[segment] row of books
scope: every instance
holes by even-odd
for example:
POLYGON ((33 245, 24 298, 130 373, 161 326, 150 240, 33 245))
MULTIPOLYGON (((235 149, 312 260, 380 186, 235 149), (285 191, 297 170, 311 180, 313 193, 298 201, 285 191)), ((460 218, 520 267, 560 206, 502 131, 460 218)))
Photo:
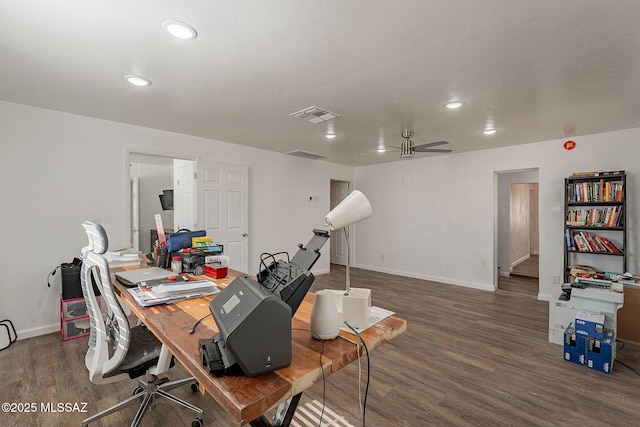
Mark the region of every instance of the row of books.
POLYGON ((568 202, 603 202, 622 201, 624 187, 623 183, 600 180, 600 181, 589 182, 571 183, 567 185, 567 198, 568 202))
POLYGON ((576 172, 572 173, 572 177, 591 177, 606 176, 625 175, 625 171, 623 170, 618 170, 616 171, 600 171, 580 172, 576 172))
POLYGON ((623 218, 623 206, 610 206, 610 207, 599 209, 593 208, 588 210, 584 209, 579 209, 569 210, 567 213, 566 224, 570 226, 581 226, 608 227, 621 227, 623 218))
POLYGON ((621 250, 607 238, 584 231, 574 231, 566 229, 566 239, 567 247, 571 250, 583 252, 620 254, 621 250))

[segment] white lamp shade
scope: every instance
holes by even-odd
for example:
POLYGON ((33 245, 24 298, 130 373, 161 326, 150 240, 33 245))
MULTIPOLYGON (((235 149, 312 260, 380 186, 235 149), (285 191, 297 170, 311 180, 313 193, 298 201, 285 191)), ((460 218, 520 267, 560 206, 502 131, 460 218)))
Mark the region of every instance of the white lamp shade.
POLYGON ((354 190, 331 211, 325 218, 326 225, 332 230, 340 229, 349 225, 368 218, 372 216, 372 208, 370 203, 364 194, 357 190, 354 190))

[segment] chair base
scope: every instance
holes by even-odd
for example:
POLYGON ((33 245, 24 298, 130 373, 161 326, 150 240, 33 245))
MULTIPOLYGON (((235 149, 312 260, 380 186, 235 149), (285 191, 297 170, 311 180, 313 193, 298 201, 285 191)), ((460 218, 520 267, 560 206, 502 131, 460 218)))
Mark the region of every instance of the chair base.
POLYGON ((196 383, 193 377, 178 380, 169 382, 167 378, 159 378, 153 374, 148 382, 139 379, 139 385, 134 391, 134 395, 123 401, 92 416, 84 420, 82 425, 85 427, 90 423, 131 405, 142 399, 140 406, 131 424, 131 427, 138 426, 145 412, 155 397, 161 397, 165 398, 170 402, 190 410, 196 413, 196 417, 191 425, 202 425, 203 419, 203 410, 191 404, 168 393, 167 391, 187 383, 192 382, 192 391, 196 383))

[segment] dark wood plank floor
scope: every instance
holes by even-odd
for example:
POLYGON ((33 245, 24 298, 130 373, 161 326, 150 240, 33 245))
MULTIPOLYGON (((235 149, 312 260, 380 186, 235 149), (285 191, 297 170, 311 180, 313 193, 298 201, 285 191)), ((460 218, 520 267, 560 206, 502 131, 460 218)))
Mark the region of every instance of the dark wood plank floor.
POLYGON ((498 281, 497 286, 499 290, 516 292, 538 297, 539 289, 539 256, 533 255, 526 260, 515 266, 510 273, 509 277, 498 276, 498 281))
MULTIPOLYGON (((371 379, 366 410, 367 426, 571 426, 640 426, 640 376, 617 361, 610 376, 562 360, 562 347, 548 342, 548 303, 514 292, 489 292, 355 269, 351 269, 352 286, 371 288, 374 304, 394 311, 409 322, 407 332, 371 353, 371 379)), ((87 402, 88 413, 94 413, 127 397, 135 386, 135 381, 106 385, 94 385, 89 382, 83 361, 87 339, 62 343, 58 333, 17 342, 0 353, 1 402, 87 402)), ((326 404, 353 425, 360 425, 357 382, 358 366, 355 362, 326 380, 326 404)), ((78 426, 87 414, 64 413, 9 414, 0 412, 0 426, 78 426)), ((185 410, 177 409, 159 400, 144 417, 142 426, 168 426, 189 425, 193 417, 185 410)), ((174 393, 205 409, 205 426, 225 427, 234 425, 211 397, 191 393, 187 386, 174 393)), ((317 277, 312 290, 344 287, 344 268, 332 265, 332 273, 317 277)), ((628 345, 618 351, 618 360, 640 371, 640 348, 628 345)), ((95 426, 127 426, 135 412, 135 407, 106 418, 95 426)), ((322 400, 323 388, 321 382, 305 393, 301 405, 312 399, 322 400)), ((183 368, 176 366, 168 376, 175 378, 187 376, 183 368)), ((366 377, 366 363, 363 359, 363 381, 366 377)))

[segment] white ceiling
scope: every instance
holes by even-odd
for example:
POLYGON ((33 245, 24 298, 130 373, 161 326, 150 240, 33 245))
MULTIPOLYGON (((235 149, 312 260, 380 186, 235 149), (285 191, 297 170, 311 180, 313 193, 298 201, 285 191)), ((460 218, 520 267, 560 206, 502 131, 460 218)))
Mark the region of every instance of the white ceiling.
POLYGON ((570 137, 578 141, 581 135, 640 126, 640 0, 393 0, 343 1, 257 0, 237 1, 115 0, 3 0, 0 5, 0 99, 18 103, 283 152, 301 150, 326 156, 325 160, 352 166, 400 160, 398 152, 375 153, 378 144, 400 145, 402 129, 413 128, 417 144, 445 139, 454 152, 459 152, 570 137), (338 113, 339 117, 323 124, 313 124, 290 117, 291 113, 313 105, 338 113), (192 41, 177 40, 163 31, 162 21, 176 19, 196 27, 198 37, 192 41), (147 88, 133 87, 123 80, 124 74, 141 74, 153 83, 147 88), (454 97, 467 103, 457 111, 444 110, 443 104, 454 97), (489 121, 499 130, 491 137, 480 133, 489 121), (330 141, 323 136, 330 125, 339 137, 330 141))

